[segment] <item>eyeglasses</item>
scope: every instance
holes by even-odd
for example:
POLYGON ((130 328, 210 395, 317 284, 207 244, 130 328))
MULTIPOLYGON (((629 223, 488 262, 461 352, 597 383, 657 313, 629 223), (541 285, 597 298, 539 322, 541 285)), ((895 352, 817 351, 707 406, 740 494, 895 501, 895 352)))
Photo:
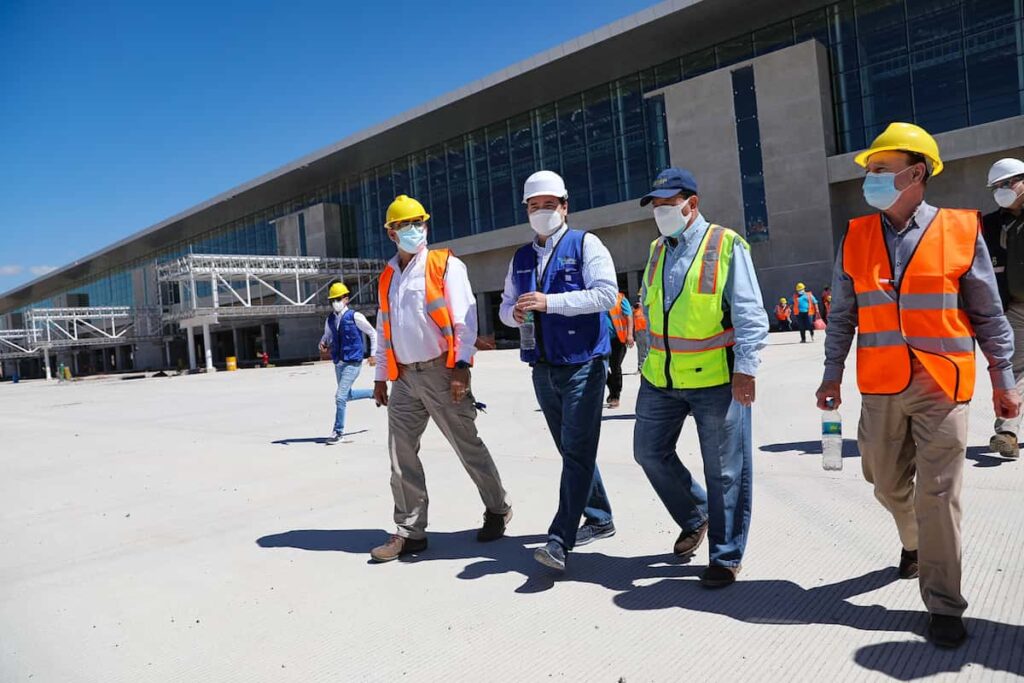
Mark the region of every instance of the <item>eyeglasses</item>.
POLYGON ((993 184, 990 189, 1012 189, 1014 185, 1024 180, 1024 176, 1018 176, 1006 179, 1005 179, 993 184))

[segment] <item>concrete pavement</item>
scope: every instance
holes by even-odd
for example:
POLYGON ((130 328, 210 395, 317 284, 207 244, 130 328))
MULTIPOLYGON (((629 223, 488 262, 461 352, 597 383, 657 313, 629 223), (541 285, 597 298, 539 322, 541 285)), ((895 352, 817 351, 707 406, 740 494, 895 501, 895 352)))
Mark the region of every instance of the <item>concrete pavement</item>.
MULTIPOLYGON (((483 352, 474 371, 475 393, 488 407, 478 424, 499 465, 516 513, 507 538, 484 546, 473 539, 483 511, 475 490, 437 429, 430 426, 422 444, 431 502, 430 549, 418 558, 379 566, 367 564, 367 551, 392 531, 385 412, 366 400, 349 404, 349 441, 330 448, 319 443, 332 426, 334 381, 330 364, 141 380, 98 379, 66 384, 35 382, 0 385, 0 681, 312 681, 375 680, 580 681, 965 679, 986 681, 1024 676, 1024 515, 1021 504, 1024 465, 986 452, 992 417, 987 377, 982 371, 973 409, 964 498, 965 584, 971 640, 958 652, 938 652, 922 638, 925 623, 916 582, 895 579, 900 546, 891 518, 874 500, 851 442, 843 472, 823 472, 817 452, 820 426, 812 395, 820 377, 823 337, 801 346, 795 334, 773 335, 759 379, 754 418, 755 467, 753 527, 740 582, 724 591, 703 591, 696 578, 707 559, 706 544, 691 564, 680 563, 669 553, 677 531, 632 458, 633 406, 640 377, 627 375, 621 409, 605 412, 599 458, 619 533, 570 554, 568 575, 559 579, 531 559, 555 510, 560 463, 516 352, 483 352)), ((842 411, 847 439, 854 437, 859 398, 850 371, 842 411)), ((678 446, 687 465, 700 472, 695 429, 688 423, 678 446)), ((371 370, 365 369, 356 386, 371 386, 371 370)))

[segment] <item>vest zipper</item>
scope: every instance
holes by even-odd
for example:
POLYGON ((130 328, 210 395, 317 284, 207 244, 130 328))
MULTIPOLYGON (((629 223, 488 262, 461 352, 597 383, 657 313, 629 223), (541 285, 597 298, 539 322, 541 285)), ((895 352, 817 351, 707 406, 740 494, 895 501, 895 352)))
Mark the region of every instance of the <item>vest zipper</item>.
MULTIPOLYGON (((665 309, 666 295, 666 287, 665 276, 667 257, 667 249, 663 249, 661 257, 661 286, 663 325, 663 342, 665 350, 665 366, 666 388, 673 389, 673 384, 671 376, 671 360, 672 356, 669 344, 669 309, 665 309)), ((684 279, 683 288, 685 288, 685 277, 684 279)))

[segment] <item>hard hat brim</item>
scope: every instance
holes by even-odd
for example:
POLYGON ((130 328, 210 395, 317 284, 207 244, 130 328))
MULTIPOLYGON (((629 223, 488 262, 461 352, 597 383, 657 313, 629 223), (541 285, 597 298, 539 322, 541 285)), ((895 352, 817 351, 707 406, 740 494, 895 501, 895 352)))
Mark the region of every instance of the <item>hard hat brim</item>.
POLYGON ((944 165, 942 161, 927 154, 913 150, 909 150, 902 146, 884 146, 876 148, 869 148, 857 154, 854 159, 855 163, 862 167, 866 168, 869 157, 879 152, 890 151, 897 151, 925 156, 932 164, 931 176, 937 176, 942 172, 944 165))
POLYGON ((992 189, 998 184, 1008 179, 1013 178, 1019 176, 1024 176, 1024 171, 1020 172, 1010 173, 1004 175, 991 181, 987 185, 987 189, 992 189))
POLYGON ((426 221, 430 219, 430 213, 424 213, 422 214, 405 217, 391 221, 385 221, 384 226, 387 229, 392 229, 391 226, 394 223, 402 221, 414 220, 419 219, 426 221))
POLYGON ((568 192, 566 192, 561 196, 552 193, 547 191, 539 191, 526 195, 524 195, 522 203, 525 204, 527 203, 529 199, 540 196, 552 196, 562 200, 568 200, 568 192))

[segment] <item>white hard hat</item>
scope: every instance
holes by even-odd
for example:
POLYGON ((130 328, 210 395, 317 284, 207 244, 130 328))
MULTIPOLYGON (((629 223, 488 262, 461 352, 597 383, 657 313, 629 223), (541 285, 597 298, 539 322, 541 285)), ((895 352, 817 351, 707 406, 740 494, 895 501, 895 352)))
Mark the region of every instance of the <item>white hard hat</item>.
POLYGON ((533 173, 526 179, 524 186, 524 192, 523 203, 525 204, 530 198, 538 196, 548 195, 557 197, 561 199, 567 199, 568 195, 563 178, 558 174, 552 171, 544 170, 533 173))
POLYGON ((991 168, 988 175, 988 187, 992 187, 997 183, 1003 180, 1024 174, 1024 161, 1013 158, 1005 158, 995 162, 991 168))

